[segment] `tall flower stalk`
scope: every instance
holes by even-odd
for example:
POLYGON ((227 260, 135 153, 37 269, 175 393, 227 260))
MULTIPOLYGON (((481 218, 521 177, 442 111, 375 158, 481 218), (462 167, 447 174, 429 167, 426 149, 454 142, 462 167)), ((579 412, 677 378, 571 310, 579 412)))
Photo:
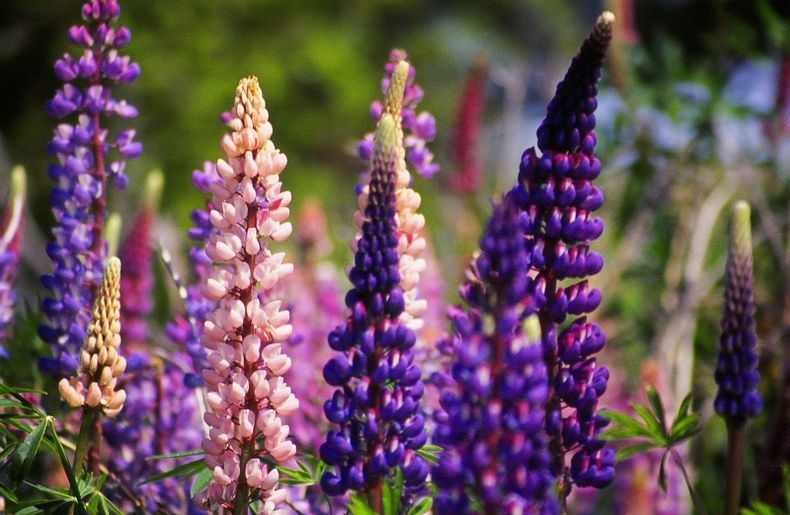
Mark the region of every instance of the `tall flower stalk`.
POLYGON ((69 41, 83 49, 81 56, 65 55, 55 63, 55 73, 65 84, 47 104, 47 111, 56 118, 76 116, 74 123, 61 123, 57 128, 47 150, 58 159, 56 164, 50 166, 49 175, 56 183, 50 197, 56 225, 53 229, 54 242, 46 248, 54 267, 53 274, 42 276, 42 282, 52 295, 41 304, 47 320, 39 329, 40 336, 51 345, 53 357, 41 360, 41 369, 52 374, 62 376, 71 374, 79 364, 78 353, 86 334, 92 304, 99 287, 107 252, 103 229, 106 213, 106 192, 108 180, 112 180, 116 187, 123 188, 127 182, 124 159, 136 157, 143 149, 134 139, 135 130, 123 130, 111 139, 105 125, 107 117, 115 115, 125 118, 135 117, 138 111, 123 100, 113 98, 110 85, 132 82, 139 75, 139 66, 118 52, 132 39, 129 28, 114 25, 120 14, 120 8, 116 0, 88 0, 82 8, 83 25, 71 27, 68 32, 69 41), (118 154, 118 160, 109 162, 109 152, 112 147, 118 154))
MULTIPOLYGON (((382 512, 383 481, 393 481, 396 468, 402 470, 406 502, 423 487, 429 468, 417 453, 427 439, 423 416, 417 411, 424 389, 419 368, 412 362, 415 333, 400 319, 405 307, 399 263, 397 225, 397 199, 398 175, 403 154, 398 119, 388 112, 381 115, 375 136, 369 184, 361 196, 358 217, 361 233, 355 244, 355 262, 348 275, 353 286, 346 296, 346 304, 350 310, 349 318, 329 335, 328 343, 338 354, 324 366, 324 377, 329 384, 337 388, 333 397, 324 404, 325 417, 337 428, 330 432, 320 450, 321 457, 332 468, 321 477, 321 486, 328 495, 336 496, 354 490, 363 494, 374 511, 382 512)), ((401 60, 393 72, 387 96, 393 98, 402 94, 409 72, 409 64, 401 60)))
POLYGON ((545 407, 548 395, 548 384, 541 343, 539 322, 529 295, 529 245, 519 225, 519 209, 507 199, 496 207, 480 243, 480 252, 471 264, 460 293, 469 306, 468 312, 456 307, 449 311, 455 333, 443 346, 450 359, 451 384, 440 397, 443 410, 434 414, 437 424, 434 440, 444 449, 431 473, 438 490, 436 509, 438 514, 471 513, 474 498, 484 513, 557 513, 558 505, 550 492, 553 476, 545 426, 545 407))
POLYGON ((20 165, 11 170, 11 187, 8 200, 0 216, 0 358, 6 358, 8 355, 3 343, 9 335, 13 322, 15 298, 13 284, 20 255, 24 221, 23 212, 26 196, 26 178, 25 171, 20 165))
POLYGON ((95 466, 98 462, 100 435, 97 422, 101 415, 114 418, 122 410, 127 395, 123 389, 116 389, 119 377, 126 369, 126 360, 120 353, 120 287, 121 261, 116 257, 111 257, 108 261, 103 280, 93 308, 92 320, 88 328, 88 335, 80 352, 80 366, 77 374, 69 379, 63 378, 58 385, 61 398, 73 407, 83 408, 81 425, 74 457, 74 470, 76 476, 82 470, 84 459, 89 447, 93 445, 94 451, 90 459, 95 466))
POLYGON ((734 205, 725 280, 724 311, 715 379, 719 387, 714 403, 715 412, 725 419, 728 432, 728 454, 725 514, 732 515, 739 513, 741 490, 743 440, 745 424, 748 418, 757 416, 762 409, 762 400, 758 391, 759 375, 755 369, 758 362, 754 314, 753 271, 752 245, 749 204, 741 200, 734 205))
POLYGON ((278 472, 270 463, 288 461, 297 450, 289 438, 289 427, 280 419, 298 409, 298 402, 282 378, 291 365, 291 360, 280 351, 292 331, 288 311, 281 308, 281 301, 274 299, 272 293, 279 280, 292 272, 294 266, 283 262, 284 253, 271 253, 267 243, 284 241, 292 231, 288 218, 291 194, 283 190, 279 176, 288 162, 271 141, 272 128, 257 78, 249 76, 239 82, 229 124, 233 131, 223 137, 221 145, 228 161, 221 159, 215 165, 220 181, 212 185, 212 208, 209 215, 212 226, 205 248, 206 255, 214 263, 203 290, 206 297, 217 302, 217 309, 209 314, 204 326, 203 341, 207 349, 210 368, 203 371, 210 410, 203 418, 210 431, 203 442, 206 464, 214 472, 205 494, 206 505, 213 510, 221 509, 236 514, 247 513, 250 501, 261 500, 261 513, 271 513, 286 496, 286 490, 278 487, 278 472))
POLYGON ((614 480, 614 453, 598 436, 608 422, 596 412, 599 399, 606 389, 609 373, 606 367, 598 366, 595 355, 605 344, 605 336, 598 324, 587 320, 586 315, 593 312, 601 302, 600 290, 590 287, 588 278, 603 268, 603 257, 590 249, 590 243, 599 237, 603 230, 603 222, 592 214, 603 204, 603 193, 592 182, 601 172, 601 163, 594 154, 596 139, 594 132, 597 86, 605 53, 611 39, 614 17, 610 12, 600 15, 556 91, 537 133, 540 157, 532 147, 524 152, 521 162, 518 183, 508 194, 521 209, 525 233, 532 247, 530 258, 535 275, 533 291, 538 307, 549 387, 546 427, 550 438, 549 447, 554 458, 553 471, 558 480, 559 495, 563 503, 572 486, 602 488, 614 480), (569 465, 566 460, 568 454, 572 454, 569 465))

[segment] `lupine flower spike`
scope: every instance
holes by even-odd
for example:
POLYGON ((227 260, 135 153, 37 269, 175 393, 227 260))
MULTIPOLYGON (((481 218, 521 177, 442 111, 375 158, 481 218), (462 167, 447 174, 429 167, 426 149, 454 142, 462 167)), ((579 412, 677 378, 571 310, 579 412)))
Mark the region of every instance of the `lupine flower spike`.
POLYGON ((118 53, 131 39, 129 28, 113 26, 120 14, 120 8, 116 0, 88 0, 81 9, 85 25, 71 27, 68 33, 69 41, 83 49, 81 57, 66 54, 55 63, 55 73, 65 84, 47 105, 48 113, 57 118, 76 115, 74 123, 60 123, 47 150, 57 157, 57 164, 50 166, 49 175, 56 182, 51 195, 53 213, 57 224, 53 230, 54 241, 46 248, 54 266, 53 274, 42 276, 43 285, 53 294, 41 304, 47 320, 38 330, 42 338, 52 346, 53 357, 40 361, 42 370, 61 377, 72 373, 79 364, 79 353, 90 318, 90 307, 99 288, 107 252, 102 232, 106 213, 106 186, 109 178, 119 188, 125 187, 124 160, 138 156, 143 148, 134 139, 135 130, 123 130, 110 140, 104 118, 115 115, 125 118, 135 117, 138 110, 124 101, 113 99, 110 84, 133 82, 139 73, 139 66, 118 53), (119 154, 118 160, 108 162, 111 147, 119 154))
POLYGON ((0 358, 7 358, 7 352, 3 344, 12 328, 15 299, 13 283, 20 255, 24 217, 23 212, 26 195, 26 178, 25 171, 20 165, 11 170, 11 188, 8 201, 0 216, 0 358))
POLYGON ((94 305, 92 319, 88 329, 88 334, 80 353, 78 374, 69 379, 63 378, 58 385, 61 398, 71 406, 83 408, 82 422, 74 458, 75 473, 79 473, 89 444, 97 434, 95 426, 100 414, 113 418, 122 410, 126 397, 126 392, 122 389, 116 389, 119 377, 126 369, 126 360, 120 353, 120 287, 121 261, 116 257, 111 257, 108 261, 103 280, 94 305))
POLYGON ((487 64, 484 58, 479 57, 469 72, 461 97, 451 143, 451 156, 456 168, 448 178, 449 186, 453 192, 463 195, 470 195, 475 193, 479 188, 483 179, 483 168, 480 160, 479 151, 487 74, 487 64))
POLYGON ((726 269, 724 312, 715 379, 719 387, 714 403, 715 410, 727 423, 729 444, 727 478, 727 494, 725 512, 729 514, 738 514, 741 491, 741 471, 743 444, 743 430, 747 419, 758 415, 762 408, 762 400, 758 391, 759 375, 755 369, 758 362, 754 314, 753 273, 752 245, 749 204, 739 200, 734 208, 726 269))
POLYGON ((533 290, 538 307, 550 392, 547 411, 547 428, 561 500, 566 499, 572 485, 602 488, 614 479, 614 453, 598 436, 608 421, 596 412, 599 399, 606 389, 609 373, 606 367, 598 366, 594 356, 605 344, 605 336, 598 325, 588 321, 585 315, 594 311, 601 301, 601 291, 590 287, 587 277, 598 273, 603 267, 602 255, 590 250, 590 243, 599 237, 603 230, 603 222, 592 214, 603 204, 603 193, 591 182, 601 173, 601 163, 593 153, 596 141, 594 132, 597 86, 605 53, 611 39, 614 16, 606 11, 598 19, 557 89, 537 134, 541 157, 530 147, 522 156, 517 186, 508 193, 523 212, 521 219, 532 248, 529 259, 536 274, 533 290), (582 279, 565 285, 561 284, 565 279, 582 279), (573 452, 569 468, 564 457, 573 452), (569 316, 578 317, 561 327, 569 316))
MULTIPOLYGON (((330 432, 320 450, 321 457, 332 468, 321 477, 321 486, 327 494, 334 496, 353 490, 363 493, 374 511, 382 510, 382 482, 391 480, 395 468, 403 472, 405 505, 423 488, 428 469, 423 459, 416 453, 427 440, 423 417, 418 411, 418 403, 424 391, 419 368, 413 362, 414 332, 400 319, 405 307, 399 267, 396 197, 401 147, 397 118, 385 111, 377 127, 366 198, 359 204, 364 206, 360 237, 356 242, 355 262, 348 275, 353 286, 346 296, 346 304, 351 311, 346 321, 329 335, 328 344, 339 353, 324 366, 324 377, 329 384, 338 388, 324 407, 325 417, 338 428, 330 432)), ((404 86, 410 65, 402 61, 394 70, 388 97, 396 96, 404 86)))
POLYGON ((216 166, 220 181, 212 185, 212 208, 209 214, 212 228, 205 247, 206 255, 214 262, 211 275, 204 285, 203 294, 218 303, 216 310, 208 315, 202 338, 207 350, 210 368, 203 371, 210 410, 203 418, 210 430, 203 443, 207 465, 214 473, 205 494, 207 506, 214 511, 219 508, 245 514, 251 501, 261 500, 261 513, 280 513, 275 507, 285 499, 287 491, 278 487, 278 472, 270 462, 283 462, 294 456, 296 448, 289 438, 289 427, 280 419, 298 409, 299 403, 282 377, 291 366, 291 360, 281 352, 282 345, 292 333, 288 311, 281 309, 281 301, 272 298, 272 292, 279 280, 292 272, 293 266, 284 262, 284 253, 271 253, 267 242, 281 242, 290 235, 292 228, 288 221, 291 193, 283 191, 279 176, 286 165, 286 158, 271 142, 272 129, 257 78, 251 77, 240 80, 229 124, 233 132, 224 136, 221 145, 228 160, 219 159, 216 166))
POLYGON ((441 345, 450 357, 451 383, 441 396, 442 410, 433 415, 436 421, 435 442, 444 449, 431 475, 438 488, 436 510, 439 514, 472 513, 474 498, 480 503, 480 511, 487 513, 557 513, 559 507, 550 492, 553 476, 545 426, 545 406, 548 394, 548 383, 541 344, 540 326, 529 295, 528 271, 530 264, 528 243, 519 225, 519 209, 507 200, 496 206, 480 244, 480 252, 471 264, 460 293, 469 306, 468 312, 456 307, 449 310, 455 332, 449 340, 441 345))

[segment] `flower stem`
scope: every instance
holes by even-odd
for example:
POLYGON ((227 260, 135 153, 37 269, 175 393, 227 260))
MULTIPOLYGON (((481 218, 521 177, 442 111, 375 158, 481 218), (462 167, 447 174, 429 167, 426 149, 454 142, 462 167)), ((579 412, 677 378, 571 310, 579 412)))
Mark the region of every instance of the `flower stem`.
POLYGON ((75 477, 79 477, 83 467, 89 446, 92 440, 99 414, 99 409, 86 407, 84 408, 74 456, 73 468, 75 477))
POLYGON ((743 428, 745 424, 743 420, 736 420, 730 419, 727 421, 728 441, 728 451, 726 475, 726 484, 725 515, 737 515, 739 511, 742 483, 743 428))

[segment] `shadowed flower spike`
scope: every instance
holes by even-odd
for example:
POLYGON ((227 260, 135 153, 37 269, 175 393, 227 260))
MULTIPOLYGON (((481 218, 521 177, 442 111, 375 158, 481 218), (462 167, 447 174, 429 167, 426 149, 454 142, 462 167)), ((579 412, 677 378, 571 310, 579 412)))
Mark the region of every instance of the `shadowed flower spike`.
MULTIPOLYGON (((332 398, 324 404, 324 415, 338 428, 330 432, 320 450, 321 457, 331 467, 321 478, 321 487, 330 496, 342 495, 349 490, 363 492, 376 513, 382 510, 382 482, 390 480, 394 469, 402 470, 404 482, 404 502, 407 506, 423 487, 428 470, 425 462, 417 453, 427 439, 423 416, 417 411, 424 389, 419 368, 413 362, 414 332, 399 319, 404 310, 404 298, 400 283, 397 228, 396 194, 400 152, 397 118, 384 112, 377 128, 369 181, 361 226, 361 236, 356 243, 355 261, 348 276, 353 286, 345 298, 350 313, 345 322, 329 334, 328 344, 339 353, 324 366, 324 377, 329 384, 337 388, 332 398)), ((398 78, 408 65, 400 64, 394 75, 398 78)))
POLYGON ((483 179, 483 170, 479 154, 479 146, 481 135, 484 100, 487 76, 487 63, 483 57, 479 57, 469 72, 461 98, 450 147, 451 156, 456 168, 448 178, 450 188, 456 193, 465 195, 474 194, 479 188, 483 179))
POLYGON ((536 275, 532 288, 540 319, 550 392, 547 411, 547 426, 561 500, 567 496, 572 485, 602 488, 614 479, 614 453, 598 436, 608 422, 596 412, 599 399, 606 389, 609 373, 607 368, 598 366, 594 356, 605 344, 605 335, 596 323, 588 321, 585 315, 594 311, 601 302, 601 291, 590 287, 587 277, 598 273, 603 267, 602 255, 590 250, 590 243, 599 237, 603 230, 603 222, 592 214, 603 204, 603 193, 592 182, 601 173, 601 163, 593 153, 596 141, 594 132, 597 86, 606 49, 611 39, 614 16, 607 11, 600 15, 549 103, 546 115, 538 130, 538 146, 543 155, 538 156, 534 148, 527 149, 522 157, 517 185, 508 194, 522 210, 521 221, 531 246, 530 259, 536 275), (569 468, 565 453, 573 453, 569 468), (560 327, 569 316, 575 317, 560 327))
POLYGON ((114 417, 122 410, 126 395, 123 389, 116 390, 118 379, 126 367, 126 361, 119 351, 121 341, 120 332, 120 286, 121 262, 117 257, 111 257, 108 261, 104 277, 93 310, 93 317, 88 329, 88 335, 80 354, 80 367, 77 375, 69 379, 63 378, 58 385, 61 398, 73 407, 99 408, 105 416, 114 417))
POLYGON ((103 236, 103 226, 106 215, 106 193, 108 178, 120 189, 127 184, 124 160, 136 157, 142 150, 141 145, 133 140, 135 130, 123 130, 111 139, 105 125, 107 117, 114 115, 124 118, 136 117, 136 109, 124 101, 113 98, 110 85, 130 83, 139 75, 139 66, 118 53, 131 39, 129 28, 114 25, 121 11, 116 0, 88 0, 81 9, 85 25, 71 27, 68 33, 69 41, 83 49, 79 58, 66 53, 55 65, 55 74, 65 83, 47 105, 48 112, 56 118, 73 117, 72 121, 59 124, 47 149, 56 158, 58 163, 50 166, 49 175, 56 184, 52 189, 51 202, 56 225, 53 229, 54 242, 46 248, 54 267, 53 274, 42 276, 42 283, 52 294, 41 304, 47 320, 39 329, 39 334, 52 348, 53 357, 41 359, 40 366, 46 372, 58 376, 70 375, 79 365, 78 353, 86 334, 92 304, 100 283, 107 251, 103 236), (111 148, 117 153, 117 159, 109 162, 111 148))
POLYGON ((719 387, 714 403, 715 411, 724 418, 741 421, 758 415, 762 408, 762 401, 758 391, 759 375, 755 369, 758 363, 754 314, 752 243, 750 221, 750 208, 748 203, 739 200, 734 207, 726 271, 724 311, 715 380, 719 387))
POLYGON ((220 159, 216 166, 219 180, 211 185, 212 198, 209 218, 212 226, 204 250, 213 263, 210 276, 203 286, 203 294, 218 305, 206 318, 202 339, 208 353, 209 368, 203 371, 210 411, 203 416, 209 432, 203 443, 206 464, 214 474, 204 494, 207 507, 212 510, 223 509, 243 514, 252 500, 261 499, 261 513, 283 513, 275 507, 286 499, 287 491, 278 487, 279 474, 271 463, 288 461, 297 451, 289 436, 289 428, 281 419, 297 410, 300 404, 282 378, 291 366, 291 360, 282 351, 282 345, 292 333, 288 312, 272 294, 280 279, 293 272, 293 265, 284 262, 284 253, 271 253, 268 243, 286 240, 292 229, 288 219, 291 194, 283 190, 279 175, 286 166, 286 158, 271 142, 272 129, 257 78, 251 77, 240 80, 229 124, 232 132, 223 137, 221 145, 228 161, 220 159))
POLYGON ((11 187, 8 201, 0 216, 0 358, 8 357, 3 343, 8 336, 12 326, 15 300, 13 283, 20 255, 24 217, 23 212, 26 195, 26 177, 24 169, 20 166, 15 166, 11 172, 11 187))
POLYGON ((557 513, 559 506, 549 492, 554 478, 545 428, 545 408, 549 390, 541 343, 540 325, 530 300, 528 272, 530 264, 528 243, 519 227, 519 209, 507 200, 496 206, 480 243, 480 250, 467 272, 467 282, 461 287, 461 295, 469 307, 467 312, 457 307, 449 310, 455 333, 440 345, 450 358, 450 383, 441 396, 442 410, 435 413, 436 427, 435 442, 444 449, 431 473, 438 490, 435 507, 438 514, 472 513, 474 498, 480 503, 479 511, 487 513, 557 513))

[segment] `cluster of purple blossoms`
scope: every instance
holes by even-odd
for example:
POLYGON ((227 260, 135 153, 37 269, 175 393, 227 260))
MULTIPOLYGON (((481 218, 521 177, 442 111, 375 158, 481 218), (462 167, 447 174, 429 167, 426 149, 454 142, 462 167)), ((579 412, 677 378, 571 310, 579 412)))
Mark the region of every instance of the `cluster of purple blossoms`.
POLYGON ((535 275, 533 291, 540 319, 550 394, 547 410, 547 425, 551 452, 555 456, 554 473, 560 480, 561 497, 567 495, 572 485, 602 488, 614 479, 614 453, 598 436, 608 422, 597 413, 598 401, 606 389, 609 370, 598 365, 594 356, 605 344, 605 335, 597 324, 588 322, 585 315, 594 311, 602 301, 600 291, 590 287, 586 278, 599 272, 603 266, 602 256, 590 250, 590 243, 599 237, 603 230, 603 222, 592 214, 603 204, 603 193, 591 183, 601 172, 601 163, 593 152, 597 140, 594 133, 597 86, 605 53, 611 39, 614 16, 607 12, 599 17, 549 103, 546 116, 538 130, 538 146, 542 154, 538 156, 533 147, 525 151, 521 161, 518 183, 507 195, 522 209, 521 221, 532 249, 529 255, 535 275), (565 453, 573 453, 568 471, 565 461, 565 453), (570 316, 576 318, 563 327, 559 326, 570 316), (562 286, 561 280, 581 280, 562 286))
POLYGON ((11 189, 8 202, 0 215, 0 358, 8 357, 7 352, 3 344, 9 334, 13 321, 13 316, 15 297, 13 283, 20 254, 23 223, 23 210, 26 192, 26 179, 24 169, 16 166, 11 173, 11 189))
POLYGON ((541 343, 539 323, 529 294, 530 249, 519 224, 520 213, 517 207, 506 199, 496 207, 480 243, 480 252, 471 265, 460 293, 470 308, 466 312, 457 307, 449 310, 455 333, 441 345, 451 358, 450 377, 437 374, 433 377, 439 385, 448 385, 441 397, 442 410, 435 413, 436 426, 434 441, 444 449, 432 471, 432 478, 438 489, 435 507, 438 514, 471 513, 473 498, 477 499, 484 513, 557 513, 559 506, 550 493, 553 477, 545 427, 545 407, 548 396, 548 384, 541 343))
MULTIPOLYGON (((427 111, 416 113, 417 104, 423 99, 423 90, 413 81, 417 70, 411 66, 403 96, 401 115, 402 128, 405 132, 403 144, 408 162, 421 177, 428 178, 433 177, 440 169, 439 165, 433 162, 433 155, 426 145, 436 137, 436 127, 435 118, 427 111)), ((408 62, 408 54, 402 49, 393 49, 390 53, 388 62, 385 66, 385 75, 381 83, 381 90, 385 93, 389 88, 393 72, 399 62, 404 61, 408 62)), ((370 161, 374 148, 374 133, 368 133, 358 145, 358 156, 365 161, 370 161)), ((380 119, 386 107, 377 99, 371 104, 370 111, 371 116, 376 122, 380 119)))
MULTIPOLYGON (((396 233, 396 194, 399 159, 402 153, 398 120, 391 113, 384 113, 379 122, 374 142, 370 181, 368 185, 360 238, 356 243, 355 262, 348 275, 353 286, 346 296, 346 304, 351 311, 345 323, 334 330, 328 337, 329 346, 339 353, 324 366, 324 377, 329 384, 338 388, 324 406, 325 417, 338 428, 330 431, 320 450, 321 457, 331 468, 321 477, 321 486, 328 495, 337 496, 349 490, 365 492, 374 510, 381 508, 382 482, 389 481, 394 470, 401 469, 403 476, 406 502, 423 487, 429 469, 417 452, 427 440, 424 417, 419 413, 418 404, 424 390, 419 367, 413 363, 414 332, 400 320, 405 304, 399 270, 398 239, 396 233)), ((401 61, 393 73, 393 88, 403 88, 409 67, 407 63, 401 61)))
POLYGON ((85 24, 71 27, 68 34, 70 41, 83 49, 81 57, 66 54, 55 63, 55 73, 65 84, 47 104, 47 111, 57 119, 76 114, 75 123, 61 123, 56 129, 47 151, 57 157, 58 163, 49 167, 49 175, 56 182, 51 195, 51 204, 57 225, 53 230, 54 242, 47 246, 47 252, 54 264, 53 274, 42 276, 42 283, 53 294, 41 304, 48 321, 38 329, 41 337, 52 346, 53 357, 41 359, 41 368, 46 372, 62 376, 71 374, 78 366, 78 352, 85 338, 93 299, 101 281, 107 249, 102 234, 106 214, 105 203, 107 182, 110 178, 117 187, 124 188, 127 182, 124 159, 136 157, 142 150, 141 144, 133 141, 135 130, 123 130, 111 139, 106 128, 102 126, 103 118, 114 115, 129 118, 136 116, 137 110, 126 102, 112 97, 110 84, 132 82, 139 73, 139 66, 118 51, 130 42, 131 34, 127 27, 113 27, 121 12, 116 0, 90 0, 83 5, 82 14, 85 24), (111 146, 121 155, 118 160, 107 162, 111 146))
POLYGON ((759 375, 755 369, 758 363, 754 315, 753 270, 752 245, 750 222, 750 208, 746 202, 740 201, 735 205, 726 270, 724 312, 715 379, 719 387, 714 403, 715 411, 721 416, 736 423, 744 423, 747 418, 757 416, 762 408, 762 401, 758 391, 759 375))
MULTIPOLYGON (((192 211, 190 217, 194 225, 188 232, 188 236, 196 244, 188 251, 194 274, 194 282, 186 288, 184 316, 179 315, 166 326, 166 333, 173 342, 183 347, 192 360, 191 372, 185 374, 184 379, 187 386, 195 388, 203 385, 202 370, 208 366, 206 350, 201 340, 203 324, 208 314, 216 308, 216 301, 207 299, 200 291, 200 284, 206 283, 211 271, 211 260, 206 254, 204 248, 212 227, 209 215, 214 206, 209 198, 204 209, 199 208, 192 211)), ((221 182, 214 163, 206 161, 202 170, 193 170, 192 182, 201 193, 210 194, 212 186, 221 182)))

